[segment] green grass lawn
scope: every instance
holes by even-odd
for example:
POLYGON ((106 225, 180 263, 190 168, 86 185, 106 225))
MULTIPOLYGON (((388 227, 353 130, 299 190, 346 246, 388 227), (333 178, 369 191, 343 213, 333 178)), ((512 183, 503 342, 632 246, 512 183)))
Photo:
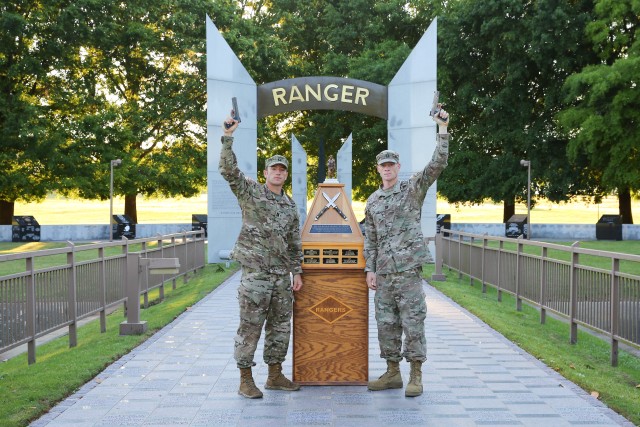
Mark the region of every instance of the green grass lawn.
MULTIPOLYGON (((109 224, 110 201, 69 199, 53 195, 50 195, 41 202, 24 203, 16 202, 14 215, 33 215, 40 225, 87 224, 109 224)), ((156 198, 150 199, 141 197, 137 198, 138 222, 147 224, 156 223, 192 223, 192 214, 207 214, 207 195, 201 195, 190 198, 156 198)), ((113 207, 113 214, 124 214, 124 198, 115 197, 113 207)))
MULTIPOLYGON (((208 264, 204 269, 200 270, 185 284, 179 281, 180 285, 173 291, 170 286, 165 287, 165 299, 141 311, 141 320, 147 321, 148 330, 145 334, 138 336, 119 336, 119 325, 124 319, 122 308, 107 316, 107 333, 100 333, 99 321, 95 320, 78 328, 78 345, 73 348, 68 348, 68 337, 61 337, 37 347, 35 364, 28 365, 26 354, 20 355, 0 364, 0 426, 24 426, 44 413, 92 379, 106 367, 133 349, 176 318, 180 314, 212 291, 237 269, 234 264, 228 269, 216 264, 208 264)), ((149 300, 157 299, 157 289, 149 294, 149 300)))
MULTIPOLYGON (((0 242, 0 255, 38 251, 46 249, 53 249, 67 247, 66 243, 62 242, 34 242, 24 243, 0 242)), ((58 254, 54 255, 40 256, 34 258, 34 269, 42 269, 53 266, 63 265, 67 263, 66 254, 58 254)), ((0 276, 24 272, 26 267, 24 260, 12 260, 10 261, 0 262, 0 276)), ((83 250, 81 247, 87 243, 75 243, 76 248, 75 257, 76 262, 80 262, 97 259, 99 254, 97 249, 83 250)), ((106 247, 104 253, 105 258, 122 254, 122 246, 106 247)), ((130 252, 137 252, 142 250, 142 244, 138 243, 129 245, 130 252)), ((152 249, 157 247, 157 241, 153 240, 146 243, 147 249, 152 249)))
MULTIPOLYGON (((640 254, 640 241, 606 241, 579 241, 579 247, 585 249, 592 249, 601 251, 614 252, 637 255, 640 254)), ((609 271, 611 268, 610 258, 599 256, 580 254, 579 259, 580 265, 587 265, 609 271)), ((640 263, 636 262, 624 260, 620 262, 620 271, 630 274, 640 276, 640 263)), ((550 258, 570 262, 571 258, 571 252, 554 249, 549 249, 547 255, 550 258)), ((524 240, 523 252, 532 255, 541 256, 541 248, 536 246, 527 245, 527 241, 524 240)), ((516 242, 505 242, 502 249, 514 252, 518 250, 516 242)), ((498 241, 489 241, 486 247, 493 248, 498 248, 498 241)), ((565 246, 570 246, 576 242, 555 242, 554 240, 553 244, 565 246)), ((483 244, 482 240, 475 240, 475 244, 479 246, 483 244)))

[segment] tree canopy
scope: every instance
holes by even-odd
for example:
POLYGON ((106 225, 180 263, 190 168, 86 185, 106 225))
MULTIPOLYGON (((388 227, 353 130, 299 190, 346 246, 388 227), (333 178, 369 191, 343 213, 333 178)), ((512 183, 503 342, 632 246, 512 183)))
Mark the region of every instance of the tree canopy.
POLYGON ((567 107, 558 113, 559 120, 569 136, 568 153, 571 160, 581 157, 588 159, 588 167, 606 192, 618 192, 620 211, 624 223, 633 223, 631 208, 631 193, 640 191, 640 89, 640 42, 635 32, 640 20, 640 3, 632 0, 598 0, 595 5, 595 20, 587 25, 587 32, 600 61, 590 64, 567 78, 564 86, 567 91, 567 107))
POLYGON ((479 2, 463 0, 451 3, 440 22, 439 45, 439 86, 452 117, 453 135, 449 165, 439 180, 439 191, 452 203, 481 203, 486 199, 504 203, 503 221, 507 221, 514 212, 515 202, 526 200, 527 188, 527 173, 520 163, 522 159, 531 161, 534 194, 557 202, 595 191, 590 177, 583 173, 582 159, 576 158, 574 163, 568 163, 566 153, 568 140, 557 131, 553 116, 562 108, 561 84, 567 76, 579 69, 594 58, 589 46, 583 42, 582 32, 590 17, 591 5, 589 0, 558 1, 490 0, 479 2))
MULTIPOLYGON (((272 0, 270 9, 256 14, 268 14, 269 20, 257 18, 259 25, 279 24, 271 28, 279 39, 286 43, 287 63, 281 75, 271 80, 256 80, 260 83, 274 80, 315 75, 345 77, 364 80, 384 85, 389 83, 435 16, 435 2, 415 1, 377 1, 363 0, 339 1, 317 0, 306 2, 291 0, 272 0)), ((387 126, 384 120, 355 113, 335 111, 302 111, 267 118, 259 134, 259 146, 262 157, 272 152, 287 152, 290 145, 290 135, 294 133, 309 155, 309 184, 315 184, 319 166, 318 161, 320 142, 324 141, 326 154, 335 154, 351 133, 354 141, 353 176, 353 198, 361 200, 366 198, 378 185, 378 177, 372 165, 376 154, 386 148, 387 126)), ((310 185, 309 192, 313 191, 315 186, 310 185)))
POLYGON ((19 0, 0 4, 0 145, 0 224, 11 224, 15 200, 32 201, 42 199, 48 192, 56 189, 50 165, 59 136, 49 125, 46 99, 50 86, 49 75, 59 67, 58 57, 63 56, 65 47, 57 42, 61 29, 56 24, 58 11, 67 4, 63 1, 19 0))
POLYGON ((62 153, 55 167, 62 179, 61 192, 74 192, 84 198, 105 198, 109 196, 107 182, 110 161, 119 157, 123 162, 115 178, 117 192, 125 196, 125 212, 137 223, 136 195, 189 196, 197 194, 204 184, 206 173, 205 76, 205 37, 202 19, 209 9, 208 1, 144 0, 133 2, 114 2, 106 0, 78 0, 64 10, 60 17, 67 30, 65 42, 74 46, 73 54, 57 77, 57 92, 52 104, 56 107, 58 125, 66 131, 66 141, 58 149, 62 153))
MULTIPOLYGON (((206 96, 205 17, 207 13, 258 84, 289 78, 322 75, 361 79, 387 86, 435 17, 439 16, 439 90, 453 119, 449 166, 439 179, 439 193, 453 203, 480 203, 487 199, 504 203, 504 221, 514 212, 515 203, 526 199, 527 175, 519 160, 531 160, 534 198, 544 197, 557 202, 577 197, 598 198, 613 191, 619 195, 624 222, 631 222, 630 198, 638 189, 638 49, 635 31, 640 14, 636 0, 454 0, 349 0, 274 0, 262 1, 206 0, 141 0, 134 2, 114 2, 107 0, 11 0, 0 5, 0 223, 10 224, 14 202, 37 200, 52 191, 85 198, 108 198, 110 160, 123 159, 115 174, 115 194, 125 196, 125 213, 137 222, 136 196, 192 196, 206 186, 206 96)), ((310 155, 309 182, 314 185, 321 140, 327 154, 334 154, 351 133, 354 141, 353 199, 364 200, 379 183, 372 160, 386 146, 387 126, 384 120, 355 113, 332 111, 303 111, 268 117, 258 123, 258 155, 263 159, 273 152, 288 153, 293 132, 310 155)))

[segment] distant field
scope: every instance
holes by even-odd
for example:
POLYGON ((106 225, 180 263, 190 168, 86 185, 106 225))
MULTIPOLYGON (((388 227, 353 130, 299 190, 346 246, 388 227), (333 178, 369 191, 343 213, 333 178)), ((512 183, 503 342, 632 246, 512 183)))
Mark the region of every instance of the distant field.
MULTIPOLYGON (((15 215, 32 215, 42 225, 91 224, 108 224, 109 214, 109 201, 85 201, 52 196, 39 203, 16 203, 15 215)), ((595 224, 602 214, 618 214, 618 203, 616 198, 610 197, 598 205, 579 202, 563 204, 555 204, 539 202, 531 212, 532 223, 595 224)), ((138 218, 140 223, 191 223, 193 214, 207 213, 207 195, 203 194, 197 197, 185 199, 138 199, 138 218)), ((450 214, 452 223, 502 223, 502 205, 487 203, 481 205, 456 207, 438 199, 437 212, 450 214)), ((364 203, 354 202, 353 207, 355 216, 360 220, 364 217, 364 203)), ((115 215, 124 213, 124 199, 115 198, 113 211, 115 215)), ((633 207, 634 216, 640 219, 640 201, 635 201, 633 207)), ((526 214, 526 205, 516 205, 516 213, 526 214)))
MULTIPOLYGON (((50 196, 40 203, 16 203, 14 215, 31 215, 42 225, 91 224, 107 224, 109 220, 109 201, 88 201, 50 196)), ((152 199, 138 198, 137 204, 138 214, 139 223, 192 223, 192 214, 207 214, 207 194, 196 197, 177 199, 152 199)), ((124 214, 124 198, 114 198, 113 214, 124 214)))
MULTIPOLYGON (((608 197, 600 204, 592 204, 581 202, 554 204, 547 201, 539 201, 531 211, 531 222, 542 224, 595 224, 603 214, 619 214, 617 197, 608 197)), ((461 223, 502 223, 503 205, 487 203, 476 206, 457 208, 442 200, 438 200, 437 207, 437 213, 451 213, 451 221, 461 223)), ((634 201, 632 207, 634 218, 640 218, 640 201, 634 201)), ((526 204, 516 204, 516 214, 527 214, 526 204)))

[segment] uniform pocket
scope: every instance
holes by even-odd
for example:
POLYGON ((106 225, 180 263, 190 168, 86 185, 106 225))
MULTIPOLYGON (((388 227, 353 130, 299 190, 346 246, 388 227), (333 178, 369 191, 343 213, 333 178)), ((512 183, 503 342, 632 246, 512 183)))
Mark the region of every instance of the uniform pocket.
POLYGON ((268 300, 268 298, 271 292, 271 285, 269 281, 257 278, 252 274, 243 275, 238 291, 241 298, 243 297, 253 302, 254 304, 259 305, 263 302, 268 300))

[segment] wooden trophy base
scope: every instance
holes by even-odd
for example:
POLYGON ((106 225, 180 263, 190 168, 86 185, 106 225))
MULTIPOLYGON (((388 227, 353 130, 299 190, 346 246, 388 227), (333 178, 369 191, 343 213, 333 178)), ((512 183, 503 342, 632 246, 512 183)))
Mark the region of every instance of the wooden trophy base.
POLYGON ((366 283, 366 274, 362 269, 354 270, 305 270, 303 275, 304 287, 295 294, 293 336, 293 380, 298 383, 309 385, 366 385, 368 381, 368 290, 366 283))

